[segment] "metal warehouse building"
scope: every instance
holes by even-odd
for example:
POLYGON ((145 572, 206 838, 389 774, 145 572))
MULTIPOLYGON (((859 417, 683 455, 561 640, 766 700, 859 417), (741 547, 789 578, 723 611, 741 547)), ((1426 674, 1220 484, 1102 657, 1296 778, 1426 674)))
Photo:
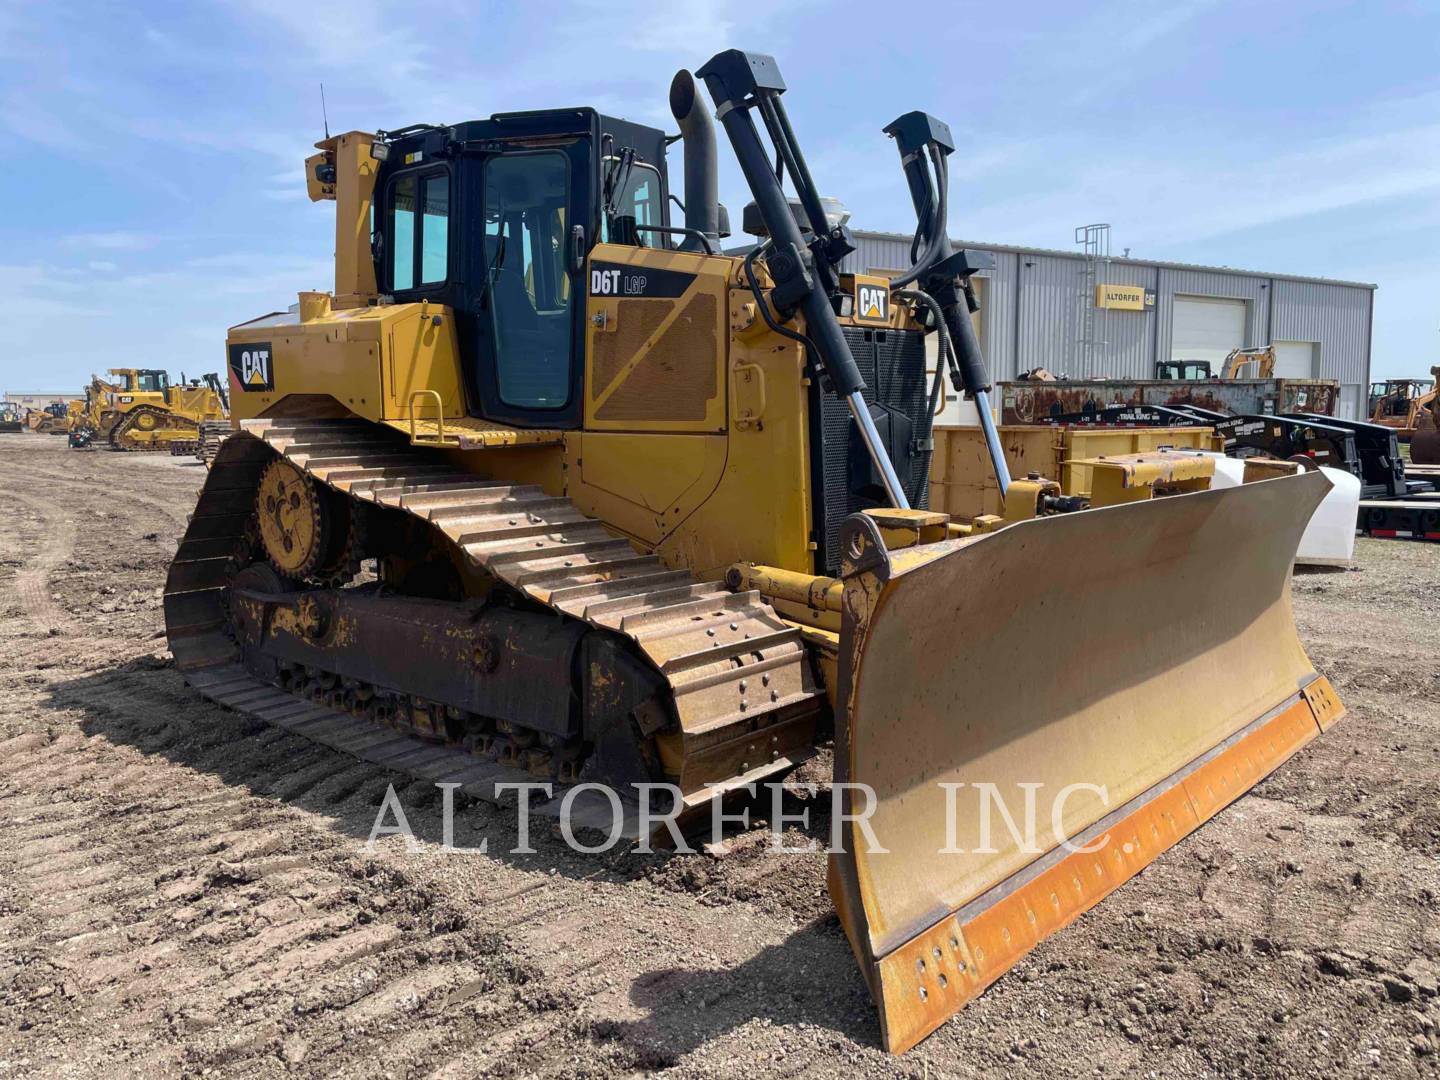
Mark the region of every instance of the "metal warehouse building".
POLYGON ((13 391, 0 394, 0 400, 9 401, 29 409, 41 409, 48 405, 55 404, 65 404, 72 400, 80 400, 84 398, 84 393, 78 394, 74 392, 13 391))
MULTIPOLYGON (((999 382, 1038 366, 1074 377, 1154 378, 1157 360, 1205 360, 1216 370, 1231 348, 1276 345, 1277 377, 1336 379, 1341 385, 1341 415, 1361 419, 1369 377, 1374 284, 1106 256, 1102 255, 957 241, 953 244, 994 254, 995 269, 977 276, 981 308, 976 327, 993 376, 999 382)), ((910 235, 854 231, 857 249, 842 266, 845 271, 895 274, 909 266, 910 235)))

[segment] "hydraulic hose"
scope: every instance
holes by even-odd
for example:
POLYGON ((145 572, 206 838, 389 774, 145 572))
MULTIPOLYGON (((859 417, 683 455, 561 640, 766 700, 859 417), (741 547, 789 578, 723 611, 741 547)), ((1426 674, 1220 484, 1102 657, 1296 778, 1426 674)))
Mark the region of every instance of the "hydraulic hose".
POLYGON ((895 291, 892 295, 899 300, 911 302, 925 307, 932 314, 937 334, 937 360, 935 374, 932 381, 920 443, 922 447, 922 467, 916 501, 917 505, 923 505, 928 500, 928 478, 934 450, 933 430, 935 417, 942 391, 942 382, 947 366, 953 372, 957 372, 953 359, 953 350, 940 306, 932 296, 920 289, 895 291))
MULTIPOLYGON (((903 288, 916 280, 944 255, 949 242, 946 233, 948 213, 948 165, 944 156, 932 143, 928 149, 937 188, 934 199, 934 208, 928 222, 923 222, 917 229, 917 240, 921 229, 926 229, 926 248, 908 272, 891 280, 891 289, 903 288)), ((915 246, 912 242, 912 253, 915 246)), ((930 202, 927 198, 927 208, 930 202)))

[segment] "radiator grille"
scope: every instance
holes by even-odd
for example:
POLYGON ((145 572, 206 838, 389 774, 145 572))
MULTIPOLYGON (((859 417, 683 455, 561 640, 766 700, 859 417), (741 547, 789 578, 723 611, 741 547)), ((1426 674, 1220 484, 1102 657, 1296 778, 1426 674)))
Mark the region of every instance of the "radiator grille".
MULTIPOLYGON (((924 337, 919 330, 874 330, 845 326, 844 333, 867 387, 864 393, 867 402, 887 407, 897 418, 891 434, 891 456, 913 507, 928 506, 924 458, 899 431, 908 426, 915 437, 919 435, 927 404, 924 337)), ((817 565, 819 572, 832 575, 839 572, 838 531, 844 518, 858 511, 888 503, 868 462, 865 449, 846 405, 816 383, 812 387, 812 408, 819 416, 820 463, 816 479, 822 496, 816 501, 817 565)))
MULTIPOLYGON (((595 412, 597 421, 688 421, 705 420, 709 403, 718 393, 717 299, 711 292, 695 294, 654 345, 624 377, 624 381, 595 412)), ((647 339, 648 333, 629 346, 631 352, 611 368, 611 378, 647 339)), ((621 330, 625 328, 626 305, 637 301, 622 302, 621 330)), ((654 301, 638 301, 649 305, 654 301)))

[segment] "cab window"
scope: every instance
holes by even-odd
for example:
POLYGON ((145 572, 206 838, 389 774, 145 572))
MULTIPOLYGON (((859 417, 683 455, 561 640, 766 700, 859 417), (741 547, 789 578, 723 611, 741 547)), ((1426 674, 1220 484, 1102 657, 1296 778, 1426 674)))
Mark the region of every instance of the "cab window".
POLYGON ((569 281, 565 261, 569 181, 567 156, 557 150, 502 155, 487 162, 484 173, 484 242, 489 338, 494 357, 499 396, 504 405, 528 409, 561 409, 569 402, 572 324, 569 281))
POLYGON ((159 371, 142 371, 138 376, 136 390, 140 392, 163 392, 166 388, 168 382, 166 373, 159 371))
POLYGON ((444 171, 422 175, 412 173, 401 176, 391 184, 386 204, 387 230, 390 241, 387 263, 391 291, 406 291, 420 286, 443 284, 448 275, 449 217, 450 193, 449 174, 444 171))
POLYGON ((443 283, 447 276, 449 207, 449 190, 448 175, 442 174, 422 178, 421 257, 421 284, 443 283))
MULTIPOLYGON (((663 202, 659 172, 652 166, 635 161, 617 204, 619 216, 632 216, 637 226, 663 226, 663 202)), ((665 246, 663 234, 651 233, 641 233, 639 239, 641 244, 648 246, 665 246)), ((601 240, 609 240, 608 221, 602 221, 601 240)), ((607 157, 604 163, 606 169, 612 168, 617 163, 617 158, 607 157)))

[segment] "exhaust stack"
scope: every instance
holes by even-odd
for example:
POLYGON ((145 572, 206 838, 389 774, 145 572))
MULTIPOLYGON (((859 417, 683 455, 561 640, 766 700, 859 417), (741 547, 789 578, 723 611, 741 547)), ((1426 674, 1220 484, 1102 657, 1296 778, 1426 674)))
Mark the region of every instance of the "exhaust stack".
MULTIPOLYGON (((699 98, 694 77, 687 69, 680 69, 673 78, 669 93, 669 102, 684 142, 685 225, 715 240, 720 234, 720 210, 718 200, 718 173, 716 140, 713 122, 709 111, 699 98)), ((687 238, 682 247, 690 249, 700 246, 691 238, 687 238)))

